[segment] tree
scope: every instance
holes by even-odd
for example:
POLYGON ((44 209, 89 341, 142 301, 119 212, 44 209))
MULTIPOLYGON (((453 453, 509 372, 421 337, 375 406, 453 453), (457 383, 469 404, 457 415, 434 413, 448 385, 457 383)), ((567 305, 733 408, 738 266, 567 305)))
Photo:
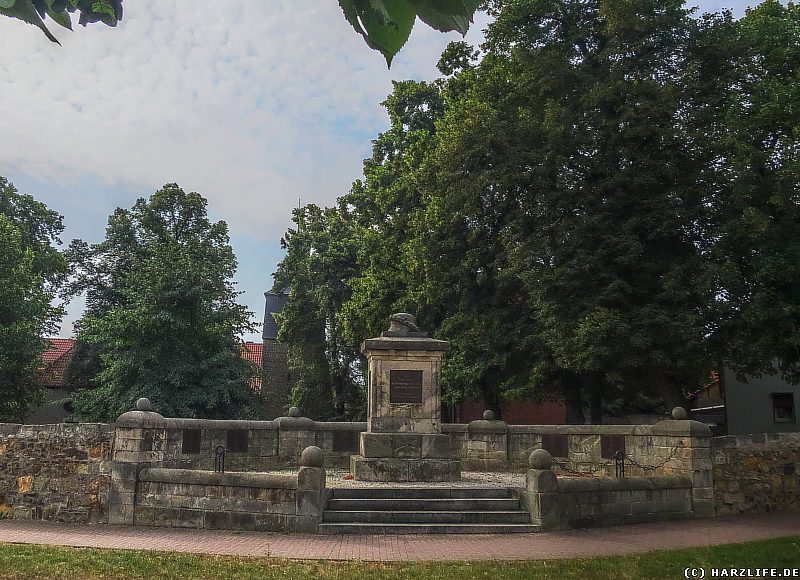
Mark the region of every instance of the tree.
MULTIPOLYGON (((338 0, 346 19, 363 38, 369 47, 382 53, 390 66, 393 58, 409 38, 417 17, 432 28, 442 32, 455 31, 466 34, 481 0, 338 0)), ((122 0, 0 0, 0 14, 19 19, 36 26, 53 42, 59 43, 46 26, 44 20, 48 17, 65 28, 72 29, 71 13, 80 12, 79 23, 83 25, 100 21, 109 26, 115 26, 122 18, 122 0)))
POLYGON ((254 399, 247 383, 256 370, 241 357, 241 344, 237 336, 252 328, 249 311, 237 304, 232 280, 236 265, 225 222, 212 223, 207 219, 206 200, 196 193, 185 194, 176 184, 168 184, 148 199, 139 199, 131 210, 117 209, 110 219, 105 241, 88 249, 80 275, 94 302, 80 322, 80 340, 100 347, 101 370, 90 387, 78 391, 73 399, 77 414, 85 419, 108 422, 129 409, 137 397, 148 396, 162 413, 175 416, 210 418, 240 418, 253 412, 254 399), (106 305, 97 300, 113 295, 106 305))
POLYGON ((394 56, 408 40, 417 18, 440 32, 457 31, 465 35, 482 0, 338 0, 347 20, 359 34, 363 36, 368 46, 383 53, 389 67, 394 56))
POLYGON ((109 26, 115 26, 122 18, 122 0, 0 0, 0 15, 16 18, 40 28, 45 35, 53 42, 60 44, 44 23, 44 19, 48 17, 61 26, 72 30, 71 13, 79 12, 79 23, 84 26, 90 23, 101 22, 109 26))
POLYGON ((42 402, 43 386, 37 383, 37 373, 41 366, 41 356, 46 344, 42 337, 54 332, 62 310, 49 305, 54 295, 46 290, 42 277, 37 271, 34 250, 25 247, 22 233, 5 214, 0 213, 0 345, 0 422, 22 422, 27 416, 30 407, 42 402))
POLYGON ((347 340, 342 327, 341 307, 351 294, 347 281, 355 276, 357 245, 349 215, 344 205, 323 209, 311 204, 295 211, 293 217, 296 227, 288 231, 282 239, 282 245, 288 252, 276 271, 274 290, 279 291, 290 287, 290 298, 282 312, 280 338, 288 346, 290 363, 298 377, 292 393, 292 400, 307 416, 318 419, 362 418, 364 409, 364 399, 358 374, 359 346, 347 340))
POLYGON ((493 274, 522 281, 521 304, 529 304, 543 367, 531 375, 565 375, 566 383, 591 394, 593 421, 600 421, 602 400, 649 390, 666 398, 668 406, 680 400, 680 389, 707 365, 703 309, 710 295, 696 243, 695 223, 702 193, 693 182, 697 172, 691 151, 685 149, 679 119, 685 60, 682 52, 694 24, 678 0, 647 2, 507 0, 489 29, 475 88, 463 101, 463 121, 453 129, 443 159, 461 197, 450 202, 464 210, 466 222, 481 224, 485 213, 505 213, 487 237, 503 247, 505 266, 493 274))
POLYGON ((37 383, 36 374, 41 365, 41 356, 47 345, 44 337, 55 332, 63 311, 62 307, 52 305, 69 272, 69 265, 64 254, 54 246, 61 243, 59 236, 64 228, 61 216, 30 196, 22 194, 5 178, 0 176, 0 342, 3 346, 0 350, 0 421, 23 421, 27 415, 29 408, 42 400, 43 386, 37 383))
POLYGON ((66 253, 59 250, 56 246, 61 244, 60 236, 64 229, 63 217, 29 195, 22 194, 5 178, 0 175, 0 214, 4 214, 19 231, 22 248, 31 250, 33 254, 33 268, 35 273, 40 276, 47 291, 55 293, 62 289, 70 272, 69 261, 66 253))
POLYGON ((697 75, 707 86, 706 92, 714 95, 713 105, 698 110, 704 114, 692 119, 702 138, 707 157, 704 179, 707 188, 708 230, 705 252, 711 265, 715 291, 711 310, 714 323, 711 328, 716 356, 742 376, 781 373, 786 380, 800 382, 800 208, 797 195, 800 183, 800 5, 767 0, 735 22, 727 14, 705 21, 706 43, 698 46, 697 75))

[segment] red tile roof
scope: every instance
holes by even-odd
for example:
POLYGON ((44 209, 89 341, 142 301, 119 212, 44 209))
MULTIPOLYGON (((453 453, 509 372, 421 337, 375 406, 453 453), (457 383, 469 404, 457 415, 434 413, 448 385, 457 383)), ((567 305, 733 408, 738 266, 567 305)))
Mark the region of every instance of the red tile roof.
MULTIPOLYGON (((255 363, 259 369, 263 368, 263 343, 247 342, 243 342, 242 358, 248 361, 255 363)), ((261 393, 262 383, 262 378, 260 374, 250 379, 250 386, 253 391, 257 393, 261 393)))
MULTIPOLYGON (((48 388, 61 388, 65 386, 65 376, 75 345, 75 339, 52 338, 48 340, 50 344, 49 348, 42 355, 43 365, 39 373, 48 388)), ((262 369, 262 361, 263 343, 244 342, 242 352, 242 358, 255 364, 262 369)), ((254 392, 260 393, 262 380, 260 376, 254 376, 249 383, 254 392)))
POLYGON ((74 339, 49 338, 49 348, 42 354, 43 365, 40 371, 40 375, 45 385, 50 388, 61 388, 65 386, 65 377, 75 344, 74 339))

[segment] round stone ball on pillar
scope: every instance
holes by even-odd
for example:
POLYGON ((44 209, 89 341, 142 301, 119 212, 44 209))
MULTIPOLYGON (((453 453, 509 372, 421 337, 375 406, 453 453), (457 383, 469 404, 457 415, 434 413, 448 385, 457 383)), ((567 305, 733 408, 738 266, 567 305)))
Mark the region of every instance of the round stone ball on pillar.
POLYGON ((676 407, 671 410, 671 415, 674 420, 688 420, 688 414, 685 408, 681 407, 676 407))
POLYGON ((148 412, 152 411, 152 406, 150 400, 147 398, 139 398, 135 404, 135 409, 138 411, 148 412))
POLYGON ((529 455, 529 466, 531 469, 542 470, 548 470, 552 468, 553 462, 552 456, 546 449, 536 449, 529 455))
POLYGON ((304 467, 323 467, 324 461, 324 453, 321 448, 314 446, 308 446, 302 451, 300 459, 300 465, 304 467))

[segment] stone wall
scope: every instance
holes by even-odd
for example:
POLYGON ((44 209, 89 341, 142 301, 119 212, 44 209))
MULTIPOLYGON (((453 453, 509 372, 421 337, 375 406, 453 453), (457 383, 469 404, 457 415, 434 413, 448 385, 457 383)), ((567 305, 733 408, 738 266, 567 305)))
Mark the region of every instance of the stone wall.
MULTIPOLYGON (((139 399, 136 410, 125 413, 117 419, 111 474, 111 487, 108 500, 108 523, 119 525, 137 525, 291 532, 295 531, 314 532, 321 520, 325 501, 325 484, 324 455, 321 449, 311 446, 303 450, 296 462, 301 467, 296 475, 278 475, 248 472, 220 472, 197 469, 168 467, 174 460, 168 452, 170 439, 169 428, 175 429, 176 419, 167 419, 152 411, 148 399, 139 399)), ((260 442, 270 438, 259 438, 266 429, 255 429, 246 422, 224 422, 226 444, 245 453, 251 437, 260 442)), ((193 450, 204 448, 201 429, 185 428, 193 435, 181 443, 193 450)), ((217 430, 209 428, 209 437, 217 430)))
POLYGON ((531 522, 544 530, 625 524, 683 519, 711 515, 702 510, 697 512, 692 478, 685 475, 673 475, 646 477, 565 479, 558 477, 553 468, 552 456, 543 449, 533 453, 530 460, 531 468, 526 475, 526 487, 522 499, 531 515, 531 522))
POLYGON ((210 470, 214 468, 216 447, 226 447, 225 462, 226 471, 264 471, 275 469, 296 467, 301 453, 308 446, 319 446, 325 453, 325 467, 349 468, 350 455, 358 452, 358 434, 366 429, 366 423, 330 422, 316 422, 303 417, 281 417, 273 421, 234 421, 166 418, 164 422, 164 466, 172 468, 210 470), (240 432, 238 441, 234 441, 236 437, 235 431, 240 432))
POLYGON ((800 464, 800 432, 727 436, 713 438, 711 446, 713 461, 715 507, 718 515, 796 510, 800 510, 800 486, 798 482, 798 468, 800 464))
POLYGON ((0 516, 18 519, 38 519, 85 523, 106 521, 107 515, 105 507, 109 490, 111 470, 111 455, 114 437, 114 425, 89 424, 18 425, 0 424, 0 516))
POLYGON ((134 512, 134 525, 190 528, 285 532, 316 532, 324 507, 325 477, 323 469, 302 467, 297 476, 256 473, 218 473, 206 471, 159 468, 147 468, 139 473, 134 512))
MULTIPOLYGON (((71 521, 103 521, 132 522, 138 472, 151 467, 206 471, 214 469, 215 448, 225 446, 225 471, 259 472, 299 466, 301 453, 307 447, 318 446, 324 454, 322 467, 348 468, 350 456, 358 453, 359 434, 366 430, 366 423, 323 423, 304 418, 293 408, 291 417, 281 417, 273 421, 219 421, 164 418, 152 412, 122 416, 115 427, 106 425, 69 424, 41 426, 0 425, 0 512, 17 517, 71 521), (110 462, 112 446, 117 460, 113 469, 110 462), (109 492, 109 480, 116 482, 109 492)), ((451 458, 462 460, 465 469, 482 470, 526 469, 530 452, 543 447, 554 455, 555 471, 561 475, 584 474, 612 476, 615 470, 614 452, 624 451, 626 476, 687 476, 692 482, 692 513, 713 515, 715 502, 720 513, 744 512, 745 507, 728 507, 755 501, 774 509, 797 501, 793 494, 796 475, 778 475, 778 470, 797 461, 797 434, 784 434, 785 441, 768 436, 775 449, 745 462, 745 442, 729 438, 717 469, 723 490, 714 497, 711 463, 710 433, 705 425, 683 419, 662 421, 652 426, 509 426, 489 417, 466 425, 444 424, 441 431, 449 436, 451 458), (794 442, 794 456, 776 454, 790 440, 794 442), (767 475, 775 492, 766 490, 760 477, 767 475), (735 466, 749 465, 745 480, 735 466)))

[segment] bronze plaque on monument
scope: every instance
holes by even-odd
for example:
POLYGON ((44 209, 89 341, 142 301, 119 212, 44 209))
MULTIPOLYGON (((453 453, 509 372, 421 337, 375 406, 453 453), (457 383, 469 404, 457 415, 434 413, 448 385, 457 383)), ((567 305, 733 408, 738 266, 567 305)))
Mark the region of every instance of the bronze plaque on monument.
POLYGON ((390 370, 389 391, 389 399, 390 404, 422 404, 423 371, 419 370, 390 370))

